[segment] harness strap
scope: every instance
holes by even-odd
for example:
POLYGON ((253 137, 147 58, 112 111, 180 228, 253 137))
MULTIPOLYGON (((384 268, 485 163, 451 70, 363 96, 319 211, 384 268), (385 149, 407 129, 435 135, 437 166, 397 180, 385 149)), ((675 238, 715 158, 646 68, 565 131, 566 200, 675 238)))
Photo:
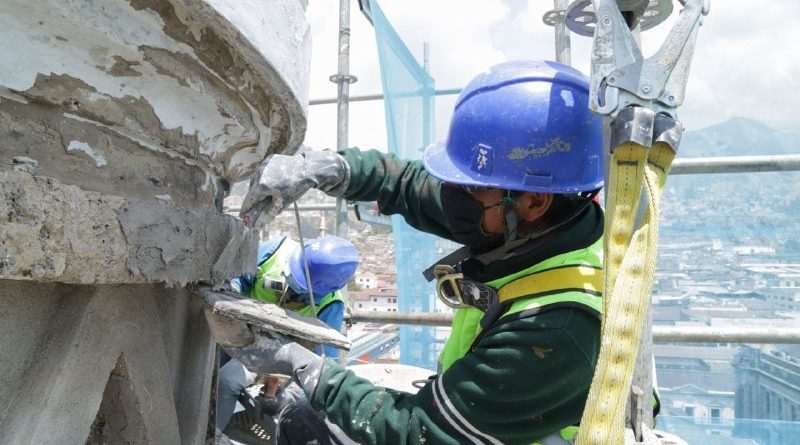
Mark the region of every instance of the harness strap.
POLYGON ((471 344, 470 349, 478 343, 487 329, 503 317, 516 301, 524 299, 532 299, 536 307, 530 309, 538 314, 542 311, 570 305, 574 307, 582 307, 590 310, 598 316, 603 312, 601 296, 602 286, 602 272, 601 268, 586 264, 577 264, 556 267, 532 273, 509 282, 499 288, 497 292, 498 298, 496 302, 489 305, 480 321, 480 331, 471 344), (568 292, 579 293, 566 301, 557 295, 568 292))
POLYGON ((569 265, 560 267, 543 270, 512 281, 499 288, 498 295, 500 304, 530 296, 532 288, 535 294, 549 294, 567 291, 580 291, 596 295, 600 295, 602 291, 602 269, 588 265, 569 265))

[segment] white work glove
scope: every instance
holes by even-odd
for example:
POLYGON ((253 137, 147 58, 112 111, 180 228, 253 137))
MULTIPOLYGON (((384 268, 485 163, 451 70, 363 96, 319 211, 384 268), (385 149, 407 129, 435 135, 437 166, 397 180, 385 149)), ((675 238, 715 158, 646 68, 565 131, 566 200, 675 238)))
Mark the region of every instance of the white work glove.
POLYGON ((317 151, 309 150, 293 156, 271 155, 264 160, 254 173, 240 212, 240 217, 249 225, 254 225, 260 216, 263 223, 268 223, 287 207, 313 187, 333 196, 341 196, 347 189, 349 182, 349 164, 337 153, 329 150, 317 151))

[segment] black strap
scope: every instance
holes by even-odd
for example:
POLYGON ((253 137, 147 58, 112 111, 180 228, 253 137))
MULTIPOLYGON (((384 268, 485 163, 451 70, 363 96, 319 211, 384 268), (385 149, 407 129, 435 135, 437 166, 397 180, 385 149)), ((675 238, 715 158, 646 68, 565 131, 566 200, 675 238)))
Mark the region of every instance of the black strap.
POLYGON ((436 265, 447 265, 454 268, 458 265, 472 256, 471 248, 467 246, 463 246, 443 258, 442 258, 423 271, 423 275, 428 282, 430 282, 436 278, 433 272, 436 265))

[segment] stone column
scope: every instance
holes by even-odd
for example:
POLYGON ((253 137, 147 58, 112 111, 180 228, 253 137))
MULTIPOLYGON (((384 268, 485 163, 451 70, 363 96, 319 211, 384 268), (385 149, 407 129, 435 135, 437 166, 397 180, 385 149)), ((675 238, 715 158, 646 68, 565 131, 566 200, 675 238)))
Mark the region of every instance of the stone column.
POLYGON ((3 443, 34 444, 134 443, 201 444, 207 435, 215 351, 195 288, 246 271, 254 264, 256 237, 248 233, 230 268, 214 268, 215 262, 231 237, 246 231, 238 220, 222 214, 222 200, 232 183, 246 179, 261 159, 271 153, 296 151, 305 133, 310 41, 304 1, 296 0, 49 0, 5 0, 0 3, 0 28, 4 30, 0 53, 0 358, 0 434, 3 443))

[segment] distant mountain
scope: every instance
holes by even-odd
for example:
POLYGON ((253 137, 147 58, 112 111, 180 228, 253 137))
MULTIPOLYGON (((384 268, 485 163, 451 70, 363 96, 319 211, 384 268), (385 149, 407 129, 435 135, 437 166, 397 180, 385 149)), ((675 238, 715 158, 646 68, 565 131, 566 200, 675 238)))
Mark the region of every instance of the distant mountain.
MULTIPOLYGON (((668 179, 662 213, 663 240, 708 239, 716 238, 749 242, 753 240, 768 246, 777 246, 797 237, 800 227, 797 216, 800 211, 800 172, 770 172, 703 175, 674 175, 668 179)), ((734 118, 700 130, 686 131, 678 152, 678 158, 727 156, 800 154, 800 130, 789 127, 781 131, 755 120, 744 118, 734 118)))
POLYGON ((800 124, 796 130, 777 130, 759 121, 741 117, 735 117, 723 122, 712 126, 697 130, 686 131, 682 139, 678 156, 683 157, 729 156, 754 155, 800 154, 800 124))

